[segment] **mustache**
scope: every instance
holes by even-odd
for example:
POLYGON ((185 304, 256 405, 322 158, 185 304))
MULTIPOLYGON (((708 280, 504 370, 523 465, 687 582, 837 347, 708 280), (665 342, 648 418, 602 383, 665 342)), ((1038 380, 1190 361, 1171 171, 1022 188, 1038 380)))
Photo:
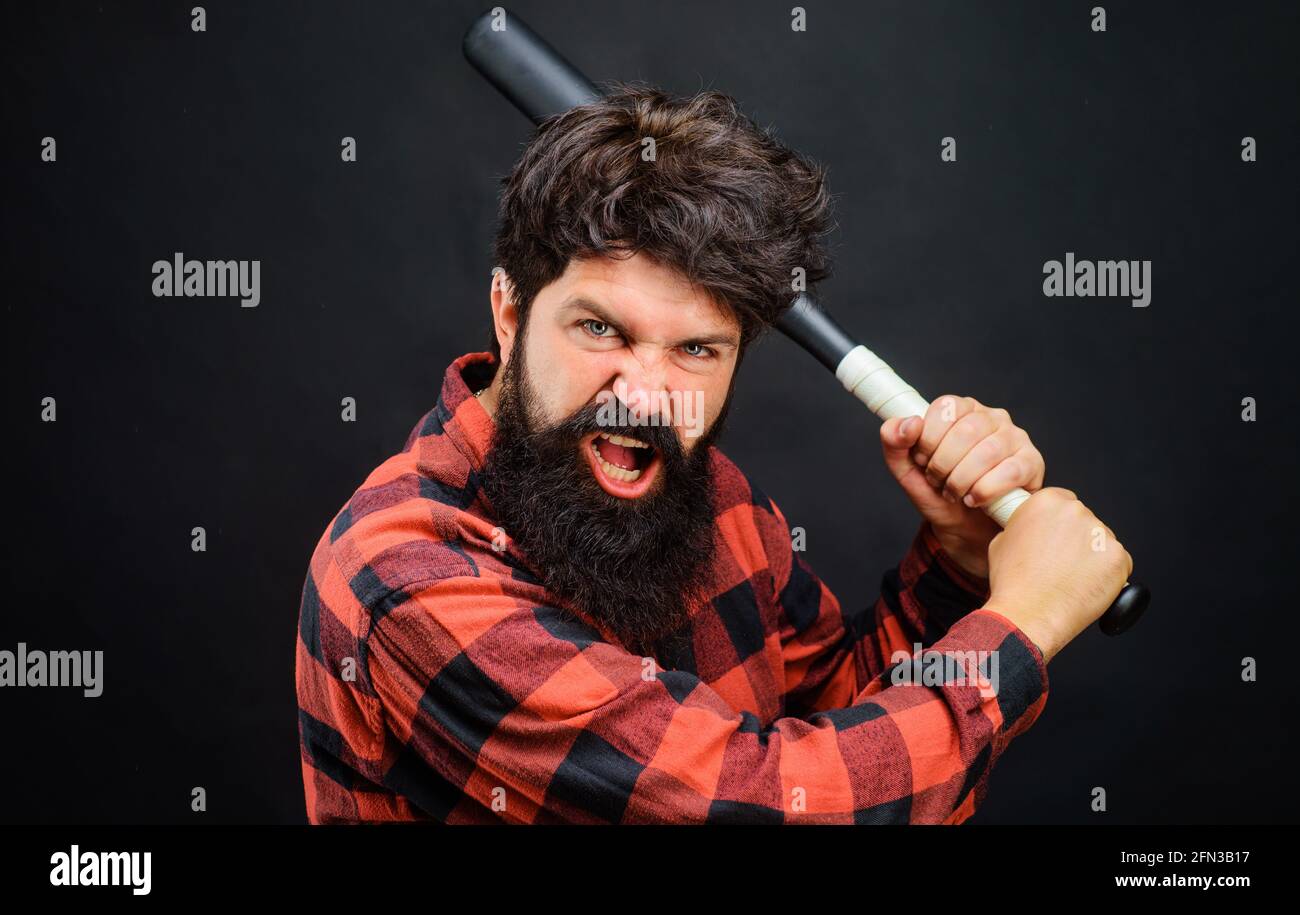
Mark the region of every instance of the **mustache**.
MULTIPOLYGON (((685 450, 673 427, 668 425, 638 424, 612 424, 607 421, 601 421, 602 414, 612 408, 593 403, 586 405, 559 422, 545 429, 530 430, 530 436, 540 449, 562 449, 574 446, 585 436, 595 433, 603 433, 633 438, 652 446, 668 464, 680 463, 685 460, 685 450)), ((615 397, 612 409, 617 410, 625 405, 615 397)), ((621 411, 614 415, 632 415, 621 411)))

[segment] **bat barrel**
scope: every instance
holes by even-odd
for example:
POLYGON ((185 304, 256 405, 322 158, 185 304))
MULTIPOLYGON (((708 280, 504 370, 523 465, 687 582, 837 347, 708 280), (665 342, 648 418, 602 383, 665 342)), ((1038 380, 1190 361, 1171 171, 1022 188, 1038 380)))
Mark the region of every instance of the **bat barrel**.
POLYGON ((848 354, 858 346, 832 318, 816 306, 808 295, 801 293, 792 304, 776 321, 777 328, 811 354, 834 373, 848 354))
POLYGON ((588 103, 600 97, 600 92, 584 75, 535 32, 515 13, 497 7, 477 18, 464 35, 462 46, 466 59, 512 103, 535 123, 579 105, 588 103))

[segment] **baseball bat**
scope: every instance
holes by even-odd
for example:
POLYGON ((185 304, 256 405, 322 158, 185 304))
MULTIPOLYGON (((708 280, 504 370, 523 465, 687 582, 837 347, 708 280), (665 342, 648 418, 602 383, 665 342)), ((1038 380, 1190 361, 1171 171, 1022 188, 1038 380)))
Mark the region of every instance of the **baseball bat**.
MULTIPOLYGON (((463 38, 463 52, 470 63, 535 124, 571 108, 594 101, 602 95, 596 86, 515 14, 497 6, 474 21, 463 38)), ((906 415, 924 416, 930 404, 883 360, 852 338, 806 294, 800 293, 778 321, 776 327, 832 371, 845 388, 883 420, 906 415)), ((1130 580, 1097 623, 1104 634, 1115 636, 1127 630, 1140 618, 1150 601, 1149 588, 1130 580)), ((981 509, 1004 528, 1017 508, 1031 495, 1018 487, 981 509)))

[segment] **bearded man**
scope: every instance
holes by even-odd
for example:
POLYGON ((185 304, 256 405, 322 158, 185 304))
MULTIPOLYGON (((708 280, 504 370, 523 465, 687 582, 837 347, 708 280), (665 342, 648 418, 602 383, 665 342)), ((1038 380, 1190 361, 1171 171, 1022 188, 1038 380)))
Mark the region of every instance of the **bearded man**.
POLYGON ((1126 551, 1089 549, 1100 522, 1067 490, 1043 487, 1043 458, 1007 412, 955 394, 937 398, 925 417, 893 418, 881 426, 882 458, 923 519, 899 565, 885 573, 875 606, 845 611, 795 548, 783 513, 716 447, 745 350, 791 304, 791 276, 803 275, 810 289, 828 274, 829 200, 821 167, 782 145, 718 91, 678 100, 651 88, 627 85, 543 123, 503 185, 492 273, 490 350, 462 355, 447 368, 437 403, 413 428, 402 449, 369 474, 319 539, 302 593, 296 660, 300 744, 308 818, 313 824, 426 820, 447 823, 958 823, 982 802, 992 765, 1044 709, 1049 659, 1105 611, 1132 569, 1126 551), (979 509, 1017 486, 1034 493, 1003 532, 979 509), (956 659, 938 678, 921 676, 923 656, 956 659))

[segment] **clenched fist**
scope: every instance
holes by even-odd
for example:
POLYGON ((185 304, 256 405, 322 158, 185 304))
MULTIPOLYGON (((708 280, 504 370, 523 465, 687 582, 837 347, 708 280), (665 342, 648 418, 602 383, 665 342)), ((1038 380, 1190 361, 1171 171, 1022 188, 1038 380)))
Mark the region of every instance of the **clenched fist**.
POLYGON ((882 449, 886 466, 925 520, 929 521, 944 549, 960 567, 978 578, 988 578, 988 546, 1002 528, 980 509, 1018 486, 1032 493, 1043 486, 1045 468, 1043 457, 1024 430, 1014 424, 1006 409, 988 407, 971 397, 944 395, 934 399, 924 417, 895 417, 881 425, 882 449))

